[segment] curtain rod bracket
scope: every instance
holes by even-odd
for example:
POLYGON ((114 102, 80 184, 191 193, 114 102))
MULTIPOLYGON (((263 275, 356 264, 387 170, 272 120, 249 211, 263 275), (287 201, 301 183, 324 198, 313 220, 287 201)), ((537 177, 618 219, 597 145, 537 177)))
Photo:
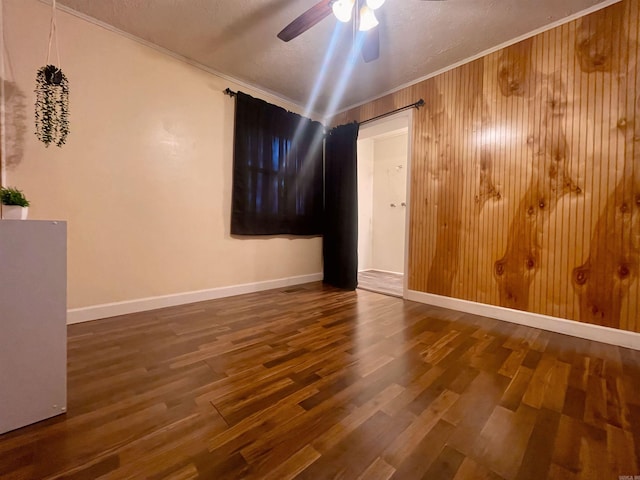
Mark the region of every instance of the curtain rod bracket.
POLYGON ((224 94, 229 96, 231 97, 235 97, 237 94, 237 92, 233 91, 229 88, 226 88, 223 92, 224 94))

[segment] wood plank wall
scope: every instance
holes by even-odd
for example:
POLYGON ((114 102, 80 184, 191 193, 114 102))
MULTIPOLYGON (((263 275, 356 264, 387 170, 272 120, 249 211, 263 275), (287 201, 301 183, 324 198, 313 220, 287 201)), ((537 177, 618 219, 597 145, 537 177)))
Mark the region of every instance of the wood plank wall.
POLYGON ((640 283, 638 274, 640 250, 640 72, 638 47, 640 0, 624 1, 337 116, 333 124, 360 121, 424 98, 427 104, 414 115, 411 178, 409 260, 409 289, 633 331, 640 332, 640 283))

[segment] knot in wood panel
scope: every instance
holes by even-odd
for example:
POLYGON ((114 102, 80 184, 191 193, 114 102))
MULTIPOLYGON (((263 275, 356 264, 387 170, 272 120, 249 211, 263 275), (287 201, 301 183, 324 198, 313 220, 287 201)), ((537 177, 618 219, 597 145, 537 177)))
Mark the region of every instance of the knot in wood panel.
POLYGON ((531 270, 535 268, 536 264, 535 258, 531 255, 526 259, 526 268, 529 270, 531 270))
POLYGON ((517 44, 504 49, 499 59, 497 73, 497 78, 500 91, 504 97, 517 96, 525 96, 527 90, 527 86, 530 81, 529 77, 531 69, 531 56, 532 40, 528 39, 517 44))
POLYGON ((587 16, 582 19, 576 31, 576 52, 581 70, 587 73, 613 71, 617 65, 617 55, 623 54, 618 46, 618 40, 621 33, 619 28, 613 26, 620 25, 624 16, 624 5, 618 4, 608 10, 608 15, 587 16))
POLYGON ((625 263, 621 263, 618 267, 617 272, 618 277, 623 280, 629 278, 630 274, 631 274, 631 270, 629 265, 625 263))
POLYGON ((589 275, 588 274, 588 269, 583 267, 578 267, 573 270, 573 278, 574 282, 577 286, 581 286, 585 284, 586 284, 589 275))

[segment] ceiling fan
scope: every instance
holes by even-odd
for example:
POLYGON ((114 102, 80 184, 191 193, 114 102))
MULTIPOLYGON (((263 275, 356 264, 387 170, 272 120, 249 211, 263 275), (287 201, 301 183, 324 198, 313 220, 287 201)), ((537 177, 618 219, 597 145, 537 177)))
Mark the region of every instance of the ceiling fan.
MULTIPOLYGON (((379 58, 379 23, 374 12, 382 6, 385 0, 321 0, 296 18, 276 35, 282 40, 287 42, 297 37, 321 21, 332 13, 340 21, 346 23, 353 19, 354 25, 364 36, 362 47, 362 55, 365 62, 370 62, 379 58)), ((434 2, 443 0, 430 0, 434 2)))

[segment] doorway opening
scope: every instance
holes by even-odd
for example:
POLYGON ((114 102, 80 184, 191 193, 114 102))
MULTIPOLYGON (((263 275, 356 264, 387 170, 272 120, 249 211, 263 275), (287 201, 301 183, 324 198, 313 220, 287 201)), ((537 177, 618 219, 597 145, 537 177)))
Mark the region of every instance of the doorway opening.
POLYGON ((357 146, 358 170, 358 288, 398 297, 404 297, 406 288, 407 255, 408 197, 408 183, 410 151, 410 125, 413 111, 405 111, 360 127, 357 146))

